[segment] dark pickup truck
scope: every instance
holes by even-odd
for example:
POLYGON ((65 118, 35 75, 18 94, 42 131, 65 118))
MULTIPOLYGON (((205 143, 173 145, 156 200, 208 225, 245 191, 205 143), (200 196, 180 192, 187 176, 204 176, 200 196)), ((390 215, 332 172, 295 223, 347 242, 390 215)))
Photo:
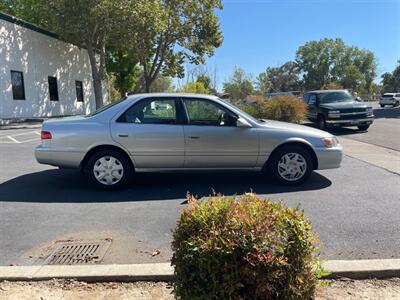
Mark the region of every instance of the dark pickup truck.
POLYGON ((373 108, 353 98, 353 96, 346 90, 317 90, 304 93, 304 100, 308 105, 308 111, 307 115, 308 119, 317 124, 320 129, 325 130, 332 127, 349 126, 357 126, 359 130, 367 130, 374 121, 373 108))

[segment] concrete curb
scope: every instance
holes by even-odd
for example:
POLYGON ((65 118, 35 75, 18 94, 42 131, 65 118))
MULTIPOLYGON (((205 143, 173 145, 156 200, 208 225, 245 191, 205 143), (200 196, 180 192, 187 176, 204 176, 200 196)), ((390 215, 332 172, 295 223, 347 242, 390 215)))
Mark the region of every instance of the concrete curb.
POLYGON ((169 263, 158 263, 154 264, 125 264, 103 265, 55 265, 33 266, 14 266, 0 267, 0 282, 5 280, 10 281, 37 281, 55 279, 74 279, 89 282, 96 282, 119 281, 127 282, 140 281, 171 281, 173 277, 173 269, 169 263))
MULTIPOLYGON (((172 281, 174 271, 170 263, 157 263, 155 264, 131 264, 97 265, 55 265, 33 266, 10 266, 0 267, 0 282, 5 280, 10 281, 37 281, 55 279, 74 279, 87 282, 105 282, 114 281, 123 282, 146 281, 172 281)), ((381 278, 400 277, 400 259, 384 259, 380 260, 336 260, 326 261, 322 266, 331 274, 326 278, 336 278, 345 277, 354 279, 381 278)))
POLYGON ((326 277, 329 278, 335 278, 344 277, 354 279, 379 278, 381 279, 386 278, 396 277, 400 277, 400 259, 372 259, 370 260, 336 260, 326 261, 322 266, 331 274, 326 277))

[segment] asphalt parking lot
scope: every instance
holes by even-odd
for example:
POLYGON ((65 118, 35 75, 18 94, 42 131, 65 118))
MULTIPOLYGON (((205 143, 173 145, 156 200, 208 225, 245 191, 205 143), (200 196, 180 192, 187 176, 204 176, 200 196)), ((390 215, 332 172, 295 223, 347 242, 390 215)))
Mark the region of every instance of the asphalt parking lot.
MULTIPOLYGON (((0 265, 19 264, 34 264, 53 240, 77 238, 99 238, 110 237, 114 239, 113 246, 104 261, 108 263, 134 263, 158 261, 168 261, 170 257, 171 230, 176 223, 180 209, 186 207, 185 196, 187 192, 200 196, 210 195, 214 191, 229 195, 252 191, 269 197, 275 201, 282 200, 289 206, 300 205, 311 220, 322 241, 321 256, 325 259, 400 258, 400 176, 359 160, 346 156, 340 169, 315 172, 309 182, 299 187, 281 187, 269 182, 262 174, 252 173, 152 174, 137 175, 127 189, 114 192, 97 191, 75 170, 62 170, 37 164, 33 155, 33 149, 39 142, 38 128, 0 131, 0 265), (152 256, 154 250, 160 250, 160 254, 152 256)), ((383 117, 378 118, 368 133, 351 133, 351 128, 337 134, 367 142, 371 140, 376 144, 399 150, 400 108, 380 112, 383 117)))

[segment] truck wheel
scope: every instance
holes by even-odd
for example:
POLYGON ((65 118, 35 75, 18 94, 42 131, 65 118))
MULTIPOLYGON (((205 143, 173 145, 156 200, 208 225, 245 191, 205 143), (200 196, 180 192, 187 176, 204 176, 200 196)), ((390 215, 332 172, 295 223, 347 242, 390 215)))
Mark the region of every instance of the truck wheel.
POLYGON ((369 125, 359 125, 358 128, 360 131, 364 131, 369 130, 367 129, 371 126, 369 125))
POLYGON ((319 129, 321 130, 325 130, 327 129, 326 120, 325 122, 325 117, 321 115, 319 115, 317 119, 317 124, 319 129))
POLYGON ((310 176, 312 172, 313 168, 313 161, 311 156, 309 152, 303 147, 295 145, 289 145, 283 147, 273 154, 269 162, 266 170, 270 172, 274 179, 275 179, 282 184, 287 185, 297 185, 302 183, 306 181, 310 176))
POLYGON ((89 159, 85 167, 85 174, 92 183, 101 189, 110 190, 118 189, 127 183, 133 172, 132 166, 129 157, 115 150, 101 150, 94 153, 89 159))

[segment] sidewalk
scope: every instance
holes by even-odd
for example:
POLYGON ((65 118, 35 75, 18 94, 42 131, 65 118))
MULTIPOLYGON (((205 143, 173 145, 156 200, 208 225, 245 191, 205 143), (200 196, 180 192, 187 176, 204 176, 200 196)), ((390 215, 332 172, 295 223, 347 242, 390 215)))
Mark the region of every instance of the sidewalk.
MULTIPOLYGON (((124 300, 175 300, 172 285, 166 282, 145 282, 123 283, 111 282, 86 284, 88 283, 69 280, 50 280, 52 281, 32 282, 0 282, 0 299, 4 300, 27 299, 53 299, 74 300, 78 299, 93 300, 103 299, 124 300)), ((390 280, 340 280, 330 281, 326 286, 318 286, 315 295, 315 300, 352 299, 399 299, 400 293, 400 279, 392 279, 390 280)))
POLYGON ((344 154, 349 156, 363 161, 376 166, 383 168, 393 173, 400 174, 400 151, 393 150, 391 149, 362 142, 343 137, 339 137, 339 141, 343 146, 344 150, 344 154))

